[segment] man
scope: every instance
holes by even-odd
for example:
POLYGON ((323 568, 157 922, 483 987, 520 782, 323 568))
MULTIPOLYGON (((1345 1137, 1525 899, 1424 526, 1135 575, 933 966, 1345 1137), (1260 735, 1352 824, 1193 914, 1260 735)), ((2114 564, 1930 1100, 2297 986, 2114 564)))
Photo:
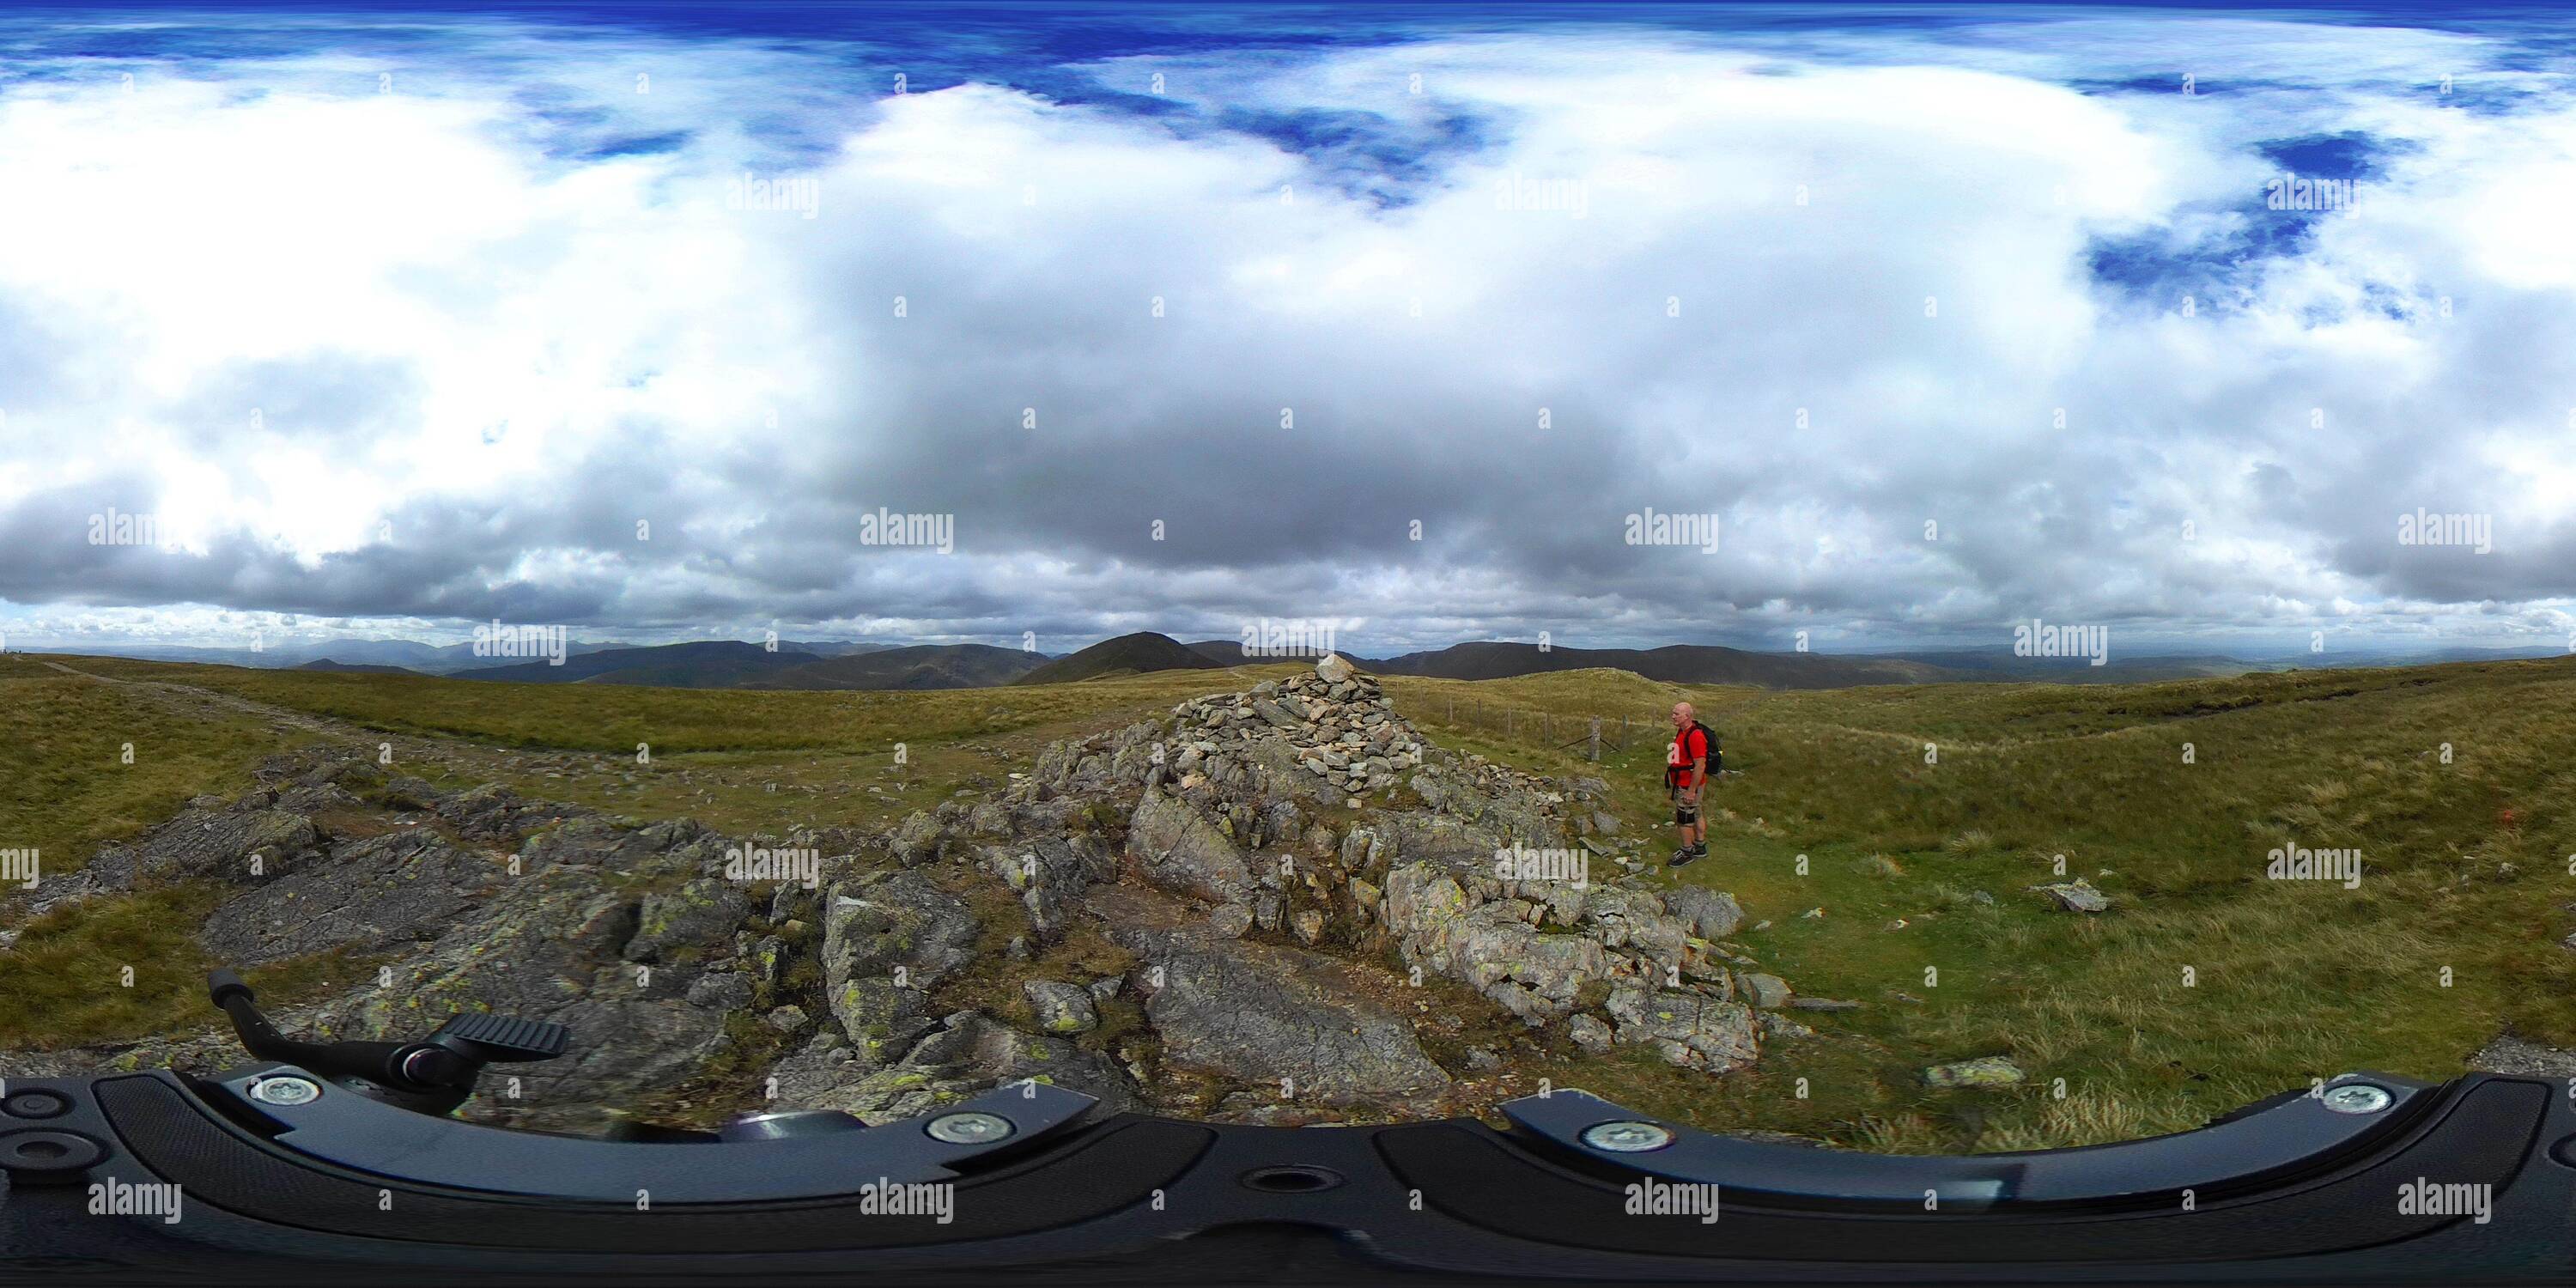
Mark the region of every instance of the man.
POLYGON ((1679 867, 1706 856, 1705 829, 1699 814, 1702 795, 1716 752, 1713 732, 1696 720, 1693 705, 1684 701, 1673 706, 1671 716, 1677 734, 1668 748, 1667 785, 1675 802, 1675 821, 1679 829, 1682 844, 1669 861, 1668 867, 1679 867))

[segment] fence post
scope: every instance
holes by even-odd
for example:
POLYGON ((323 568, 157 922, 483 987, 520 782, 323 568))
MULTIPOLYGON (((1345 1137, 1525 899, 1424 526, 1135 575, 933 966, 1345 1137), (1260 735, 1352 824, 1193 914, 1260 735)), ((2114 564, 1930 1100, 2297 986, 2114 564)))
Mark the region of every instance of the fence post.
POLYGON ((1589 735, 1588 760, 1597 763, 1601 757, 1601 719, 1593 716, 1589 723, 1589 735))

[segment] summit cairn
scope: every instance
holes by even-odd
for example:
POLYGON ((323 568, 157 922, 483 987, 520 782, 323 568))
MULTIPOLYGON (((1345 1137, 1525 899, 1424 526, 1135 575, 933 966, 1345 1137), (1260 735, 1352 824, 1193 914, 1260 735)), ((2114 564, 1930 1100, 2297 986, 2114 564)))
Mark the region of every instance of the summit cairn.
POLYGON ((1245 764, 1299 770, 1319 781, 1290 789, 1300 793, 1331 789, 1354 795, 1382 791, 1396 784, 1401 771, 1421 765, 1426 743, 1395 713, 1374 677, 1363 675, 1339 656, 1327 655, 1307 674, 1283 682, 1265 681, 1244 693, 1200 699, 1175 707, 1174 735, 1180 746, 1172 768, 1185 782, 1194 773, 1228 785, 1235 780, 1226 776, 1245 764))
POLYGON ((1356 668, 1336 654, 1327 654, 1315 667, 1317 678, 1327 685, 1341 684, 1350 680, 1357 674, 1356 668))
MULTIPOLYGON (((1148 1016, 1158 1030, 1220 1014, 1249 1031, 1265 996, 1288 995, 1339 972, 1419 972, 1460 982, 1531 1027, 1590 1051, 1645 1044, 1673 1064, 1718 1075, 1758 1060, 1763 1044, 1804 1033, 1758 1006, 1783 1000, 1788 988, 1730 941, 1744 915, 1730 896, 1691 885, 1661 893, 1569 835, 1594 832, 1609 788, 1597 778, 1550 779, 1436 746, 1398 712, 1376 678, 1331 654, 1300 674, 1177 703, 1163 716, 1047 749, 1001 807, 1032 822, 1109 805, 1126 817, 1114 888, 1080 865, 1021 865, 1039 883, 1060 872, 1083 885, 1028 897, 1085 909, 1146 960, 1171 966, 1228 956, 1295 975, 1292 988, 1236 984, 1223 1005, 1158 998, 1148 1016)), ((1166 1051, 1224 1051, 1224 1044, 1162 1031, 1166 1051)), ((1292 1035, 1311 1015, 1282 1005, 1277 1030, 1292 1035)), ((1226 977, 1211 968, 1179 980, 1226 977)))

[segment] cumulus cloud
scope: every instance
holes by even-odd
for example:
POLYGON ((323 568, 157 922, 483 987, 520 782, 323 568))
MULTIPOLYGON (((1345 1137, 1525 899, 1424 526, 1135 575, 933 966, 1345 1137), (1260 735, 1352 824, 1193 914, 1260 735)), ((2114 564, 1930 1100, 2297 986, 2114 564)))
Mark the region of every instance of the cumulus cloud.
POLYGON ((1005 48, 895 95, 876 62, 901 51, 455 21, 373 44, 288 25, 247 53, 187 58, 184 28, 115 63, 34 51, 48 73, 0 85, 0 624, 22 640, 122 634, 223 644, 251 628, 433 633, 496 617, 642 637, 754 632, 1075 642, 1134 628, 1229 636, 1249 616, 1335 618, 1375 649, 1547 632, 1562 643, 1722 642, 1875 648, 2003 638, 2014 619, 2095 620, 2162 642, 2567 632, 2576 588, 2570 466, 2576 270, 2556 216, 2576 194, 2576 109, 2511 36, 2282 22, 2100 19, 1753 33, 1588 26, 1289 48, 1194 42, 1186 52, 1053 63, 1005 48), (2348 210, 2271 210, 2265 183, 2304 161, 2358 193, 2348 210), (1719 516, 1719 549, 1627 544, 1627 519, 1647 511, 1719 516), (954 516, 951 553, 875 541, 886 513, 954 516), (2488 549, 2401 540, 2416 512, 2483 517, 2488 549), (92 544, 95 516, 149 515, 150 544, 92 544))

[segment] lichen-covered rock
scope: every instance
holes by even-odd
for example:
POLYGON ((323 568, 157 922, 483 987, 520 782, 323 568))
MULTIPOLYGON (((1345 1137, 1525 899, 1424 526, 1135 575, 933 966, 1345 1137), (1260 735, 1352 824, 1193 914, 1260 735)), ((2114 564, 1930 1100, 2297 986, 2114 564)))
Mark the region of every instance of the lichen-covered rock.
POLYGON ((917 1117, 1023 1079, 1045 1082, 1095 1097, 1102 1103, 1092 1112, 1099 1118, 1144 1108, 1128 1077, 1104 1056, 1084 1051, 1063 1038, 1021 1032, 975 1011, 956 1013, 928 1028, 896 1061, 881 1067, 867 1064, 826 1035, 818 1035, 807 1047, 771 1070, 778 1081, 776 1108, 841 1110, 874 1124, 917 1117))
POLYGON ((2108 897, 2081 877, 2071 882, 2046 884, 2028 887, 2032 891, 2046 895, 2060 909, 2082 913, 2094 914, 2106 911, 2110 905, 2108 897))
POLYGON ((753 913, 753 902, 739 885, 718 879, 707 878, 688 882, 673 892, 649 894, 642 900, 635 936, 623 947, 622 955, 627 961, 660 963, 669 959, 676 949, 701 947, 726 938, 753 913))
POLYGON ((1097 1026, 1098 1020, 1090 990, 1067 983, 1044 980, 1029 980, 1023 982, 1023 991, 1031 1006, 1039 1029, 1046 1033, 1075 1034, 1089 1031, 1097 1026))
POLYGON ((1292 1088, 1291 1099, 1329 1104, 1390 1103, 1445 1090, 1449 1076, 1423 1053, 1408 1022, 1382 1008, 1355 973, 1363 969, 1320 954, 1257 943, 1218 943, 1190 931, 1130 930, 1127 945, 1150 963, 1146 1008, 1168 1063, 1253 1083, 1292 1088))
POLYGON ((1614 1035, 1610 1026, 1600 1019, 1588 1014, 1576 1014, 1567 1023, 1567 1035, 1580 1049, 1596 1054, 1606 1054, 1614 1048, 1614 1035))
POLYGON ((1246 857, 1218 827, 1186 802, 1158 791, 1147 791, 1131 817, 1128 836, 1129 851, 1142 862, 1147 879, 1168 890, 1221 904, 1249 902, 1254 885, 1246 857))
POLYGON ((1293 930, 1300 941, 1310 946, 1317 944, 1322 940, 1326 927, 1326 922, 1322 913, 1314 909, 1301 909, 1290 918, 1293 930))
POLYGON ((916 871, 871 875, 832 888, 825 899, 822 961, 827 1003, 860 1060, 876 1065, 891 1059, 919 1034, 930 987, 972 959, 980 927, 970 907, 916 871))
POLYGON ((2005 1086, 2020 1084, 2025 1076, 2022 1070, 2007 1057, 1998 1055, 1933 1066, 1924 1070, 1922 1076, 1926 1086, 1945 1088, 2005 1086))
POLYGON ((1034 927, 1042 936, 1058 933, 1074 916, 1082 892, 1094 883, 1114 876, 1115 864, 1108 851, 1090 836, 1041 836, 1020 844, 984 847, 978 864, 1019 894, 1034 927))
POLYGON ((40 883, 29 906, 40 909, 93 893, 125 890, 145 881, 207 879, 237 883, 275 881, 323 855, 323 838, 309 817, 278 809, 228 810, 191 810, 127 843, 104 846, 80 872, 40 883))
POLYGON ((1727 1072, 1753 1062, 1761 1053, 1757 1025, 1750 1007, 1693 992, 1641 987, 1614 988, 1605 1008, 1617 1024, 1616 1038, 1620 1045, 1651 1044, 1668 1063, 1713 1072, 1727 1072))
POLYGON ((1748 1000, 1758 1009, 1775 1010, 1788 1005, 1792 997, 1792 991, 1787 983, 1778 976, 1765 973, 1748 973, 1740 977, 1748 1000))
POLYGON ((1668 912, 1684 920, 1693 936, 1708 940, 1724 939, 1734 934, 1745 914, 1732 895, 1693 885, 1682 884, 1663 891, 1663 901, 1668 912))
POLYGON ((370 955, 407 947, 436 936, 471 916, 476 904, 511 879, 490 856, 456 848, 432 831, 412 830, 335 846, 328 862, 308 864, 228 900, 209 914, 199 936, 214 959, 236 967, 247 967, 344 948, 370 955))
POLYGON ((735 971, 719 971, 705 974, 690 985, 686 995, 690 1004, 728 1012, 748 1008, 755 998, 755 985, 749 977, 735 971))

